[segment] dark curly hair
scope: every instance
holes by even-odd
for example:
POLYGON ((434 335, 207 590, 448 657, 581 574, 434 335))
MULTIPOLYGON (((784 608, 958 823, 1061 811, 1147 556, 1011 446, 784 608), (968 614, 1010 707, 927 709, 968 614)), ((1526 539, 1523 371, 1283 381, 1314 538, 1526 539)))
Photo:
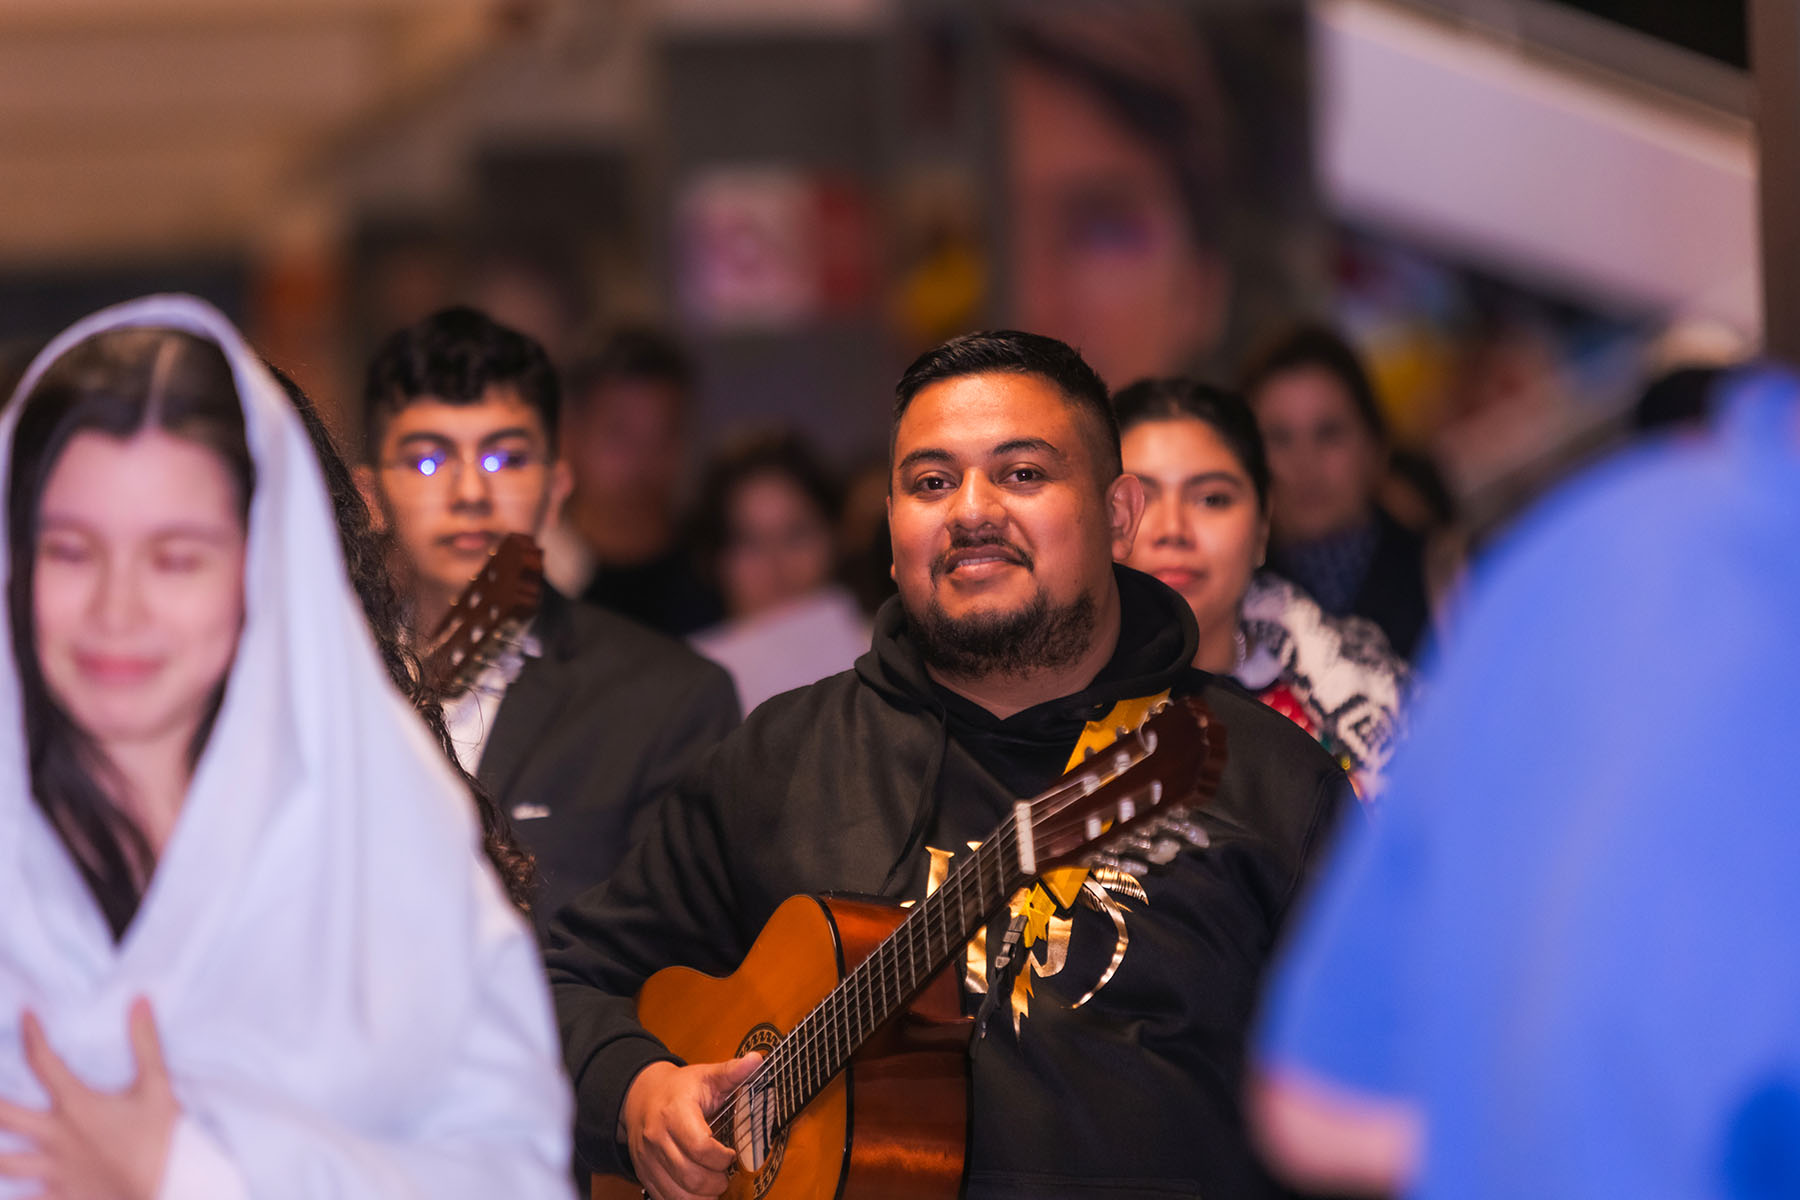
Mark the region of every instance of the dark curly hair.
POLYGON ((376 530, 366 503, 348 465, 313 403, 290 377, 270 364, 271 371, 289 396, 312 442, 330 494, 348 573, 391 679, 413 705, 469 791, 481 823, 484 850, 516 907, 528 913, 535 880, 535 865, 531 855, 518 844, 506 814, 473 776, 463 769, 453 747, 440 701, 424 686, 419 663, 403 642, 406 609, 389 571, 392 537, 376 530))

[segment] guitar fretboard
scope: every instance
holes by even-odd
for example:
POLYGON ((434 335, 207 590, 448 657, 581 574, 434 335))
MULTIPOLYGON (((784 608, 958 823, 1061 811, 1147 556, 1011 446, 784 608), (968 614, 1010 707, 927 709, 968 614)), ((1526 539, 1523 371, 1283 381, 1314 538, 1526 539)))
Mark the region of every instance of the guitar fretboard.
MULTIPOLYGON (((1029 878, 1020 867, 1016 821, 1010 820, 970 854, 958 857, 941 885, 913 908, 897 928, 779 1043, 748 1083, 754 1125, 769 1136, 786 1126, 848 1063, 852 1055, 882 1025, 896 1016, 923 988, 930 978, 958 955, 977 931, 1029 878)), ((733 1105, 727 1103, 712 1123, 715 1134, 732 1145, 733 1105)))

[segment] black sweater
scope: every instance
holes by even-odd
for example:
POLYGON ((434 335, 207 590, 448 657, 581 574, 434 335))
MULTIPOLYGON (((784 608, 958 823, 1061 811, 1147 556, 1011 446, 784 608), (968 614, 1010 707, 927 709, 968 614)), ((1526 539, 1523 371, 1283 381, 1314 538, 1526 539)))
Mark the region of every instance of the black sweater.
POLYGON ((1204 836, 1180 840, 1174 859, 1139 874, 1148 901, 1122 899, 1128 943, 1113 978, 1079 1010, 1069 1006, 1099 980, 1118 942, 1113 916, 1077 903, 1062 970, 1034 978, 1032 1004, 1016 1036, 1004 1004, 972 1051, 971 1196, 1169 1195, 1254 1196, 1272 1190, 1249 1152, 1239 1108, 1245 1043, 1261 975, 1281 923, 1346 790, 1342 774, 1309 736, 1230 685, 1190 668, 1196 638, 1185 602, 1153 579, 1119 568, 1123 626, 1115 658, 1083 692, 999 720, 931 683, 895 600, 878 614, 873 647, 852 670, 767 702, 692 772, 609 882, 574 902, 552 928, 549 967, 568 1064, 578 1092, 577 1151, 596 1171, 628 1170, 624 1150, 613 1137, 625 1089, 643 1065, 673 1057, 636 1023, 632 997, 653 970, 679 963, 722 974, 736 968, 770 913, 792 893, 838 891, 912 898, 924 894, 928 846, 957 847, 988 833, 1016 796, 1040 789, 1060 773, 1086 721, 1102 716, 1116 700, 1161 691, 1202 695, 1226 730, 1229 758, 1216 801, 1194 817, 1204 836))

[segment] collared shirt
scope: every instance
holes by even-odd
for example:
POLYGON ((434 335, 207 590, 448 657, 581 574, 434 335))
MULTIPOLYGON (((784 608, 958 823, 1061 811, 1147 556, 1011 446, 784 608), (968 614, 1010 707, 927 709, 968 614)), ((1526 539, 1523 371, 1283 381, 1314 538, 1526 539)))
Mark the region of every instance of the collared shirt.
POLYGON ((469 687, 444 705, 444 714, 453 747, 463 768, 472 775, 476 773, 506 691, 518 677, 528 659, 541 657, 543 644, 535 632, 529 630, 512 642, 480 673, 469 687))

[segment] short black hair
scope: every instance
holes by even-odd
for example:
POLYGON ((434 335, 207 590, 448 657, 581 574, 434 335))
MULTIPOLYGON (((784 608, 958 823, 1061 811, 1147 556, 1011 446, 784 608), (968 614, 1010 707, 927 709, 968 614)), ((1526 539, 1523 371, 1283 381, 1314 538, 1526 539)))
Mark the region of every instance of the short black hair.
POLYGON ((561 396, 559 378, 544 348, 532 338, 499 323, 475 308, 457 305, 439 311, 390 335, 377 348, 366 373, 362 409, 364 452, 369 462, 377 458, 386 421, 400 410, 426 397, 456 406, 480 403, 491 387, 511 387, 541 418, 550 451, 555 451, 561 396))
POLYGON ((1055 338, 1016 330, 993 330, 960 335, 922 354, 908 366, 897 384, 889 439, 890 465, 900 423, 917 394, 929 386, 951 379, 994 373, 1037 376, 1055 387, 1078 413, 1086 415, 1100 436, 1091 448, 1103 478, 1108 481, 1123 473, 1119 432, 1103 381, 1074 348, 1055 338))
POLYGON ((594 389, 610 383, 625 382, 665 384, 684 398, 690 393, 697 375, 690 356, 674 337, 649 326, 633 325, 616 328, 594 347, 576 356, 570 363, 565 374, 571 406, 581 406, 594 389))
POLYGON ((1307 324, 1292 329, 1277 338, 1252 357, 1243 374, 1242 393, 1253 402, 1258 390, 1274 376, 1294 370, 1310 368, 1325 371, 1344 388, 1365 428, 1382 444, 1388 442, 1388 431, 1372 383, 1357 351, 1337 332, 1323 325, 1307 324))
POLYGON ((1255 490, 1260 510, 1267 511, 1269 504, 1270 472, 1263 438, 1247 400, 1235 392, 1183 377, 1145 379, 1121 389, 1113 398, 1113 407, 1121 433, 1153 420, 1194 419, 1206 425, 1221 439, 1247 473, 1255 490))

